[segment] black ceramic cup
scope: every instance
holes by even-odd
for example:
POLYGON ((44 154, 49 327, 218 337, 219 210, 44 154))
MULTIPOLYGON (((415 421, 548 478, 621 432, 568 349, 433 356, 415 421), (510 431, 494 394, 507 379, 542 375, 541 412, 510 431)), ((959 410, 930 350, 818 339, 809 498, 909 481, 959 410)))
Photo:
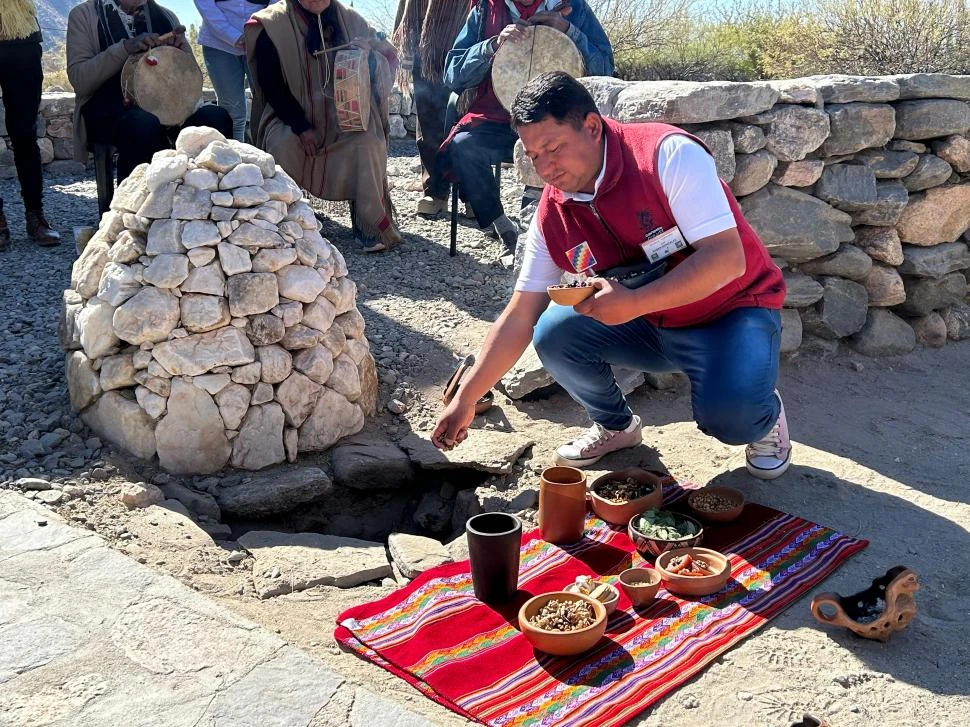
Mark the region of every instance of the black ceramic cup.
POLYGON ((466 529, 472 578, 475 596, 484 603, 498 603, 511 600, 517 590, 522 523, 515 515, 494 512, 474 516, 466 522, 466 529))

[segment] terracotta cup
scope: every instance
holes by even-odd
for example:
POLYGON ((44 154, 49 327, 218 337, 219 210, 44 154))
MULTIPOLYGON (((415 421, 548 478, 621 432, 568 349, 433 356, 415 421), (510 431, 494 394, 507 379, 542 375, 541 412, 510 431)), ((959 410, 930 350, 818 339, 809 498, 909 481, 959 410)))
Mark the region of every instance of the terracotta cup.
POLYGON ((540 481, 538 518, 541 537, 546 541, 555 544, 572 544, 583 538, 586 513, 586 473, 578 469, 564 466, 547 467, 542 473, 540 481))
POLYGON ((493 512, 475 515, 466 522, 466 529, 473 586, 476 597, 484 603, 498 603, 511 600, 517 590, 522 524, 516 516, 504 513, 493 512))

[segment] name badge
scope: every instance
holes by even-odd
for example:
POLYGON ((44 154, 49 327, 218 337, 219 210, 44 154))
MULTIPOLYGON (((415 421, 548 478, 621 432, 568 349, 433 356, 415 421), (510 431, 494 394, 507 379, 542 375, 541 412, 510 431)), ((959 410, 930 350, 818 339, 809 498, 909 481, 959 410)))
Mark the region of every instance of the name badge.
POLYGON ((658 262, 687 247, 687 243, 676 224, 674 227, 657 235, 653 235, 641 245, 642 248, 647 258, 650 262, 658 262))

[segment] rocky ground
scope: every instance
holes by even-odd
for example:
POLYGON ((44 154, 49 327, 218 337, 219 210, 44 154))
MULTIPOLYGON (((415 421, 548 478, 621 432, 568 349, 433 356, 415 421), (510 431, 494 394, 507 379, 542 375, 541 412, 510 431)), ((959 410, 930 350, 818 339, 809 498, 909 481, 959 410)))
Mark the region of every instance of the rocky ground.
MULTIPOLYGON (((378 597, 405 577, 388 566, 383 547, 361 547, 347 563, 278 560, 272 547, 288 537, 273 534, 302 529, 379 540, 393 530, 410 530, 450 542, 467 514, 481 508, 533 513, 538 475, 557 445, 586 425, 580 412, 561 391, 548 390, 529 401, 513 401, 497 393, 497 407, 479 419, 461 458, 491 463, 492 473, 437 461, 418 438, 432 429, 442 386, 461 355, 473 353, 510 292, 512 274, 499 262, 500 246, 471 227, 459 227, 459 255, 448 257, 448 221, 413 217, 418 191, 414 145, 395 141, 388 169, 406 243, 389 254, 369 257, 355 251, 342 205, 326 205, 325 235, 344 251, 359 297, 381 384, 381 415, 367 424, 359 449, 387 453, 387 481, 346 482, 361 470, 352 448, 335 457, 301 457, 302 473, 284 468, 271 476, 296 488, 311 467, 332 474, 337 483, 325 501, 284 517, 235 511, 220 498, 225 484, 246 484, 244 476, 177 478, 113 452, 87 430, 70 410, 56 330, 60 293, 68 285, 73 245, 43 251, 23 241, 22 212, 15 182, 0 182, 16 242, 0 259, 6 314, 0 317, 0 480, 104 536, 114 547, 191 585, 326 660, 349 678, 379 689, 443 726, 465 723, 386 673, 340 651, 331 638, 335 615, 349 605, 378 597), (397 445, 425 466, 417 474, 397 445), (141 508, 165 495, 168 507, 141 508)), ((787 724, 807 709, 840 725, 957 724, 970 705, 968 631, 970 592, 965 576, 970 510, 967 492, 970 391, 964 382, 969 350, 966 342, 881 360, 805 348, 784 362, 780 382, 797 447, 793 470, 778 483, 758 483, 744 473, 742 450, 707 440, 690 422, 689 396, 683 381, 661 390, 641 385, 631 401, 644 420, 644 447, 604 460, 606 468, 632 464, 663 465, 680 478, 734 485, 756 500, 871 540, 870 548, 841 569, 825 586, 849 594, 897 562, 921 572, 920 613, 912 627, 887 645, 856 640, 816 626, 804 600, 642 716, 638 724, 787 724)), ((52 179, 47 194, 48 215, 69 241, 72 226, 97 223, 93 180, 52 179)), ((461 557, 461 540, 427 558, 461 557)), ((516 193, 507 173, 504 192, 511 209, 516 193)))

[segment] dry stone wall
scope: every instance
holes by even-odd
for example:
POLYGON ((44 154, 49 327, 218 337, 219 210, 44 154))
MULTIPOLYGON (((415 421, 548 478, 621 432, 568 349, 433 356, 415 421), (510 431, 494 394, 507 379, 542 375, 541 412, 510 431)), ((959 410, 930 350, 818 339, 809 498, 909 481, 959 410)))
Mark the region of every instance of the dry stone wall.
MULTIPOLYGON (((583 79, 604 115, 629 123, 663 121, 680 126, 700 137, 712 150, 719 171, 783 272, 789 287, 783 314, 783 350, 790 352, 805 344, 831 350, 842 340, 865 355, 906 353, 920 343, 934 347, 970 336, 968 293, 970 206, 970 76, 918 74, 886 77, 824 76, 758 83, 630 82, 601 77, 583 79)), ((515 155, 521 180, 536 182, 527 156, 515 155)))
POLYGON ((295 182, 264 151, 230 140, 210 128, 189 127, 180 134, 175 149, 157 153, 150 164, 140 165, 117 189, 109 211, 73 266, 71 288, 65 291, 60 331, 72 406, 95 432, 131 453, 146 460, 156 455, 162 468, 175 473, 209 473, 227 466, 253 470, 296 458, 298 452, 323 450, 363 427, 364 417, 376 409, 377 379, 356 300, 356 291, 340 251, 320 235, 319 224, 295 182))

